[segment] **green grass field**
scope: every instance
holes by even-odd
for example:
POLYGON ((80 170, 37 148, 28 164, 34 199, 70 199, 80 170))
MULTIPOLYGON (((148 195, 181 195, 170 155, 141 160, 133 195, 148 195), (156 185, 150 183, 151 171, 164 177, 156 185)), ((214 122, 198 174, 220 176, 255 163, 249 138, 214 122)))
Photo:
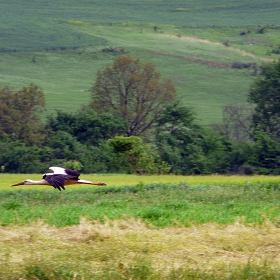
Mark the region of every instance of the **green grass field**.
POLYGON ((107 187, 91 187, 71 186, 60 192, 50 187, 19 187, 11 188, 10 185, 30 177, 34 178, 41 175, 1 174, 0 197, 0 279, 186 279, 279 279, 280 210, 279 205, 280 194, 279 177, 261 176, 161 176, 109 175, 84 175, 85 179, 107 182, 107 187))
MULTIPOLYGON (((106 187, 71 186, 60 192, 50 187, 10 187, 23 179, 41 179, 40 174, 0 174, 0 279, 80 279, 233 279, 280 279, 280 203, 279 177, 257 176, 153 176, 84 174, 83 179, 106 182, 106 187)), ((43 117, 58 110, 75 111, 90 100, 90 88, 95 81, 97 71, 111 64, 118 55, 128 53, 144 62, 152 61, 163 78, 171 78, 176 86, 178 95, 185 105, 194 107, 201 124, 220 123, 222 116, 222 107, 231 104, 245 104, 249 88, 255 77, 253 68, 235 69, 233 64, 261 65, 279 58, 278 50, 280 43, 280 4, 278 0, 260 1, 254 0, 229 2, 224 0, 204 1, 185 0, 167 1, 156 0, 130 1, 89 0, 79 1, 45 1, 1 0, 0 5, 1 12, 0 25, 0 88, 7 86, 18 89, 32 82, 42 87, 45 94, 47 106, 43 117), (267 26, 265 32, 260 34, 260 29, 267 26)))
POLYGON ((1 1, 0 8, 5 12, 0 21, 1 42, 0 53, 0 87, 8 86, 18 89, 32 82, 42 87, 46 95, 47 106, 44 116, 51 114, 56 110, 75 111, 82 105, 90 101, 90 88, 95 81, 97 71, 112 63, 118 54, 128 53, 144 62, 152 61, 163 78, 171 78, 176 86, 179 98, 188 106, 194 107, 201 124, 221 123, 223 106, 231 104, 246 104, 249 87, 254 78, 252 69, 239 69, 230 67, 233 63, 255 64, 259 65, 279 58, 279 54, 271 52, 278 49, 280 26, 279 14, 280 6, 278 1, 237 1, 230 3, 221 0, 211 1, 184 1, 180 0, 169 3, 165 1, 120 1, 112 3, 111 1, 84 1, 78 4, 73 0, 68 1, 50 1, 42 3, 38 1, 1 1), (262 34, 258 34, 259 30, 268 24, 268 29, 262 34), (241 36, 242 31, 246 34, 241 36))

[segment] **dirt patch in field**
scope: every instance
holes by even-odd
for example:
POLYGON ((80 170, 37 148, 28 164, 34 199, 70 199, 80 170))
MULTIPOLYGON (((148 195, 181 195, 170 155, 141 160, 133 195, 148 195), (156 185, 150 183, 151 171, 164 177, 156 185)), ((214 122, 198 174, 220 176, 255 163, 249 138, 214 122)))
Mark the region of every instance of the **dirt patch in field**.
POLYGON ((178 58, 189 61, 195 62, 197 63, 206 65, 210 67, 227 68, 231 68, 233 64, 229 63, 224 64, 220 63, 207 61, 204 61, 200 59, 194 57, 178 55, 173 54, 165 52, 155 51, 151 51, 152 54, 168 56, 170 56, 178 58))
MULTIPOLYGON (((257 58, 261 60, 262 61, 268 62, 272 62, 274 60, 273 59, 262 57, 258 57, 253 54, 249 52, 235 47, 227 46, 219 42, 215 42, 205 39, 201 39, 196 37, 190 36, 184 36, 180 35, 180 36, 172 34, 164 33, 166 34, 158 34, 158 36, 162 36, 170 38, 172 38, 180 40, 185 40, 193 42, 196 42, 209 45, 213 45, 221 47, 227 50, 235 51, 236 52, 241 54, 241 55, 250 57, 255 59, 257 58)), ((216 66, 216 63, 214 62, 209 62, 209 66, 220 67, 221 67, 218 62, 216 66), (212 65, 210 64, 213 63, 212 65)), ((222 66, 224 67, 231 67, 230 63, 225 65, 222 66)), ((191 60, 191 58, 187 57, 184 59, 191 60)), ((195 62, 200 62, 200 60, 196 60, 195 62)))

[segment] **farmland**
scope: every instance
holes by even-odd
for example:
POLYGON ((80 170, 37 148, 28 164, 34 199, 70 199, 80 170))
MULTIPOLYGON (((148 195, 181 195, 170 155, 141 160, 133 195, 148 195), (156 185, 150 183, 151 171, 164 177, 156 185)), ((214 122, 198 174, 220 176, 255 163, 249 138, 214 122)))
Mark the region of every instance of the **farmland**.
POLYGON ((98 1, 93 4, 89 1, 84 1, 78 4, 74 1, 48 1, 43 4, 39 1, 1 1, 1 8, 5 13, 0 22, 1 38, 0 69, 0 86, 9 86, 18 89, 32 82, 42 87, 45 93, 47 104, 44 117, 58 110, 75 111, 90 100, 90 89, 95 80, 97 71, 112 63, 116 56, 128 53, 144 62, 152 61, 163 78, 171 78, 175 84, 179 98, 188 106, 195 108, 199 121, 203 124, 221 123, 223 106, 231 104, 246 105, 247 94, 254 77, 254 66, 278 59, 277 49, 279 45, 279 1, 252 1, 229 3, 220 0, 212 1, 211 5, 205 1, 173 1, 169 3, 165 1, 129 1, 119 1, 113 4, 109 1, 98 1), (238 65, 248 65, 241 70, 238 65))
MULTIPOLYGON (((83 179, 107 183, 107 187, 71 186, 60 192, 48 186, 27 186, 10 188, 12 184, 31 178, 41 178, 41 174, 12 174, 0 173, 0 279, 80 279, 246 279, 280 279, 280 176, 177 176, 173 175, 149 176, 106 174, 84 174, 83 179)), ((144 63, 153 62, 163 78, 171 78, 177 90, 178 97, 184 105, 193 107, 201 124, 206 125, 222 122, 222 107, 232 104, 246 106, 248 89, 260 71, 260 66, 280 58, 280 5, 278 0, 259 1, 191 0, 166 1, 162 0, 124 1, 97 0, 67 1, 55 0, 45 1, 1 0, 0 5, 0 88, 7 86, 17 89, 33 83, 41 87, 45 93, 46 107, 43 118, 58 111, 74 112, 90 101, 90 89, 95 82, 97 71, 111 65, 117 56, 128 54, 144 63)))
POLYGON ((1 174, 0 203, 1 216, 0 245, 1 263, 1 278, 6 279, 22 278, 27 279, 128 279, 228 279, 255 279, 259 277, 266 279, 277 279, 279 275, 279 243, 280 239, 279 222, 279 177, 259 176, 145 176, 123 175, 86 175, 85 179, 106 181, 109 186, 96 188, 75 186, 67 187, 66 191, 59 192, 50 187, 37 187, 9 188, 11 184, 26 178, 26 175, 17 175, 1 174))

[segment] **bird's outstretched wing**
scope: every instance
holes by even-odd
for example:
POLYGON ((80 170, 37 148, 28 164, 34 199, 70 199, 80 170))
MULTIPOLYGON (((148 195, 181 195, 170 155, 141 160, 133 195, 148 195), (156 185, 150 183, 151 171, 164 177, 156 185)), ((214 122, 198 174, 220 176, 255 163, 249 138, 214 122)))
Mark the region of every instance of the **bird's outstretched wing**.
POLYGON ((43 175, 43 179, 44 179, 55 188, 59 190, 61 190, 61 188, 65 190, 65 181, 70 179, 76 181, 80 180, 79 179, 80 173, 77 171, 65 168, 59 167, 50 167, 48 168, 54 172, 52 173, 47 173, 43 175))
POLYGON ((54 172, 54 174, 61 174, 68 175, 74 178, 74 177, 78 178, 80 175, 80 173, 78 171, 70 169, 59 167, 50 167, 48 168, 54 172))
POLYGON ((65 180, 67 179, 67 175, 59 174, 55 174, 49 175, 45 174, 43 177, 46 181, 56 189, 59 189, 57 190, 61 191, 61 188, 65 190, 64 183, 65 185, 65 180))

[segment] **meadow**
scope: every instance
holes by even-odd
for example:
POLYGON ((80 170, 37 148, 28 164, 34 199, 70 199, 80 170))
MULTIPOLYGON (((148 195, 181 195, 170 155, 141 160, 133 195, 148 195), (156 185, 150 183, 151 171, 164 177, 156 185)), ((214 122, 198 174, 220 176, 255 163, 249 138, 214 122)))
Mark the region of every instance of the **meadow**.
MULTIPOLYGON (((82 179, 106 182, 106 187, 71 186, 60 192, 50 187, 10 187, 15 183, 28 179, 42 178, 40 174, 0 174, 0 279, 205 279, 280 279, 280 229, 280 195, 279 176, 150 176, 85 174, 82 179)), ((260 1, 254 0, 229 2, 223 0, 205 1, 183 0, 169 1, 151 0, 135 1, 85 0, 81 1, 1 0, 0 7, 2 13, 0 21, 0 87, 9 86, 16 89, 34 83, 44 90, 47 105, 43 118, 60 110, 71 112, 78 110, 81 105, 90 101, 90 88, 94 84, 97 71, 113 63, 117 56, 125 54, 140 58, 143 63, 152 61, 163 78, 171 78, 176 86, 178 96, 185 105, 194 108, 200 123, 209 124, 222 122, 222 107, 230 104, 246 105, 248 91, 261 65, 279 59, 280 33, 279 11, 280 5, 278 0, 260 1)))
POLYGON ((223 106, 233 104, 246 106, 248 90, 255 78, 256 67, 279 58, 279 2, 275 1, 235 1, 235 3, 228 3, 222 0, 208 1, 186 1, 179 0, 170 2, 162 1, 121 1, 115 2, 98 0, 93 3, 89 1, 76 2, 71 0, 65 1, 51 1, 43 2, 39 1, 1 1, 0 7, 4 12, 0 22, 1 39, 0 58, 0 87, 8 86, 18 89, 32 82, 42 87, 46 98, 46 111, 43 117, 53 113, 57 110, 76 111, 81 105, 90 102, 90 89, 95 81, 97 71, 111 64, 117 55, 128 54, 139 58, 144 63, 149 61, 153 62, 163 78, 171 78, 176 86, 178 96, 186 106, 194 107, 201 124, 221 123, 223 106), (259 32, 264 27, 264 33, 259 32))
POLYGON ((1 179, 0 192, 0 279, 182 279, 278 279, 280 275, 279 264, 280 264, 279 251, 280 238, 279 177, 269 176, 153 176, 119 175, 84 175, 85 179, 106 182, 107 187, 91 187, 71 186, 60 192, 51 187, 31 186, 10 188, 10 184, 41 175, 0 174, 1 179))

